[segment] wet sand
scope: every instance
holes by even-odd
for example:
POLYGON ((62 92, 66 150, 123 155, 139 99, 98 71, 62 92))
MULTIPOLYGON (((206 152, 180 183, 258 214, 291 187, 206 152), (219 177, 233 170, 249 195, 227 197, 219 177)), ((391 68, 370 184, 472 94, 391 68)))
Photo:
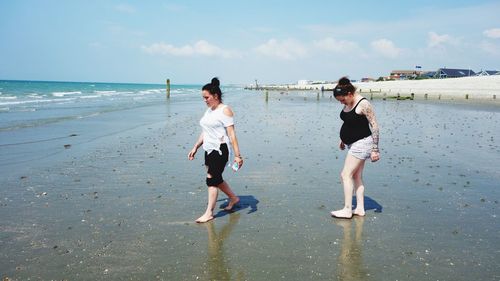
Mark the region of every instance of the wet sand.
MULTIPOLYGON (((367 217, 344 221, 332 219, 328 211, 341 207, 343 198, 339 177, 345 154, 337 149, 341 106, 326 94, 317 101, 315 93, 271 94, 267 104, 262 93, 234 90, 225 97, 237 114, 236 128, 245 164, 236 174, 226 169, 225 178, 243 200, 235 213, 218 212, 215 221, 200 225, 193 222, 203 212, 206 200, 202 153, 193 161, 187 161, 187 154, 199 134, 198 122, 204 110, 203 100, 176 102, 113 113, 12 133, 2 131, 0 195, 0 276, 18 280, 36 279, 101 280, 278 280, 496 280, 500 278, 499 262, 500 227, 498 219, 500 148, 500 109, 494 106, 463 104, 439 104, 422 101, 373 101, 381 128, 381 162, 367 164, 365 175, 367 217), (47 140, 40 142, 18 144, 27 139, 47 140)), ((224 196, 219 195, 220 205, 225 203, 224 196)))

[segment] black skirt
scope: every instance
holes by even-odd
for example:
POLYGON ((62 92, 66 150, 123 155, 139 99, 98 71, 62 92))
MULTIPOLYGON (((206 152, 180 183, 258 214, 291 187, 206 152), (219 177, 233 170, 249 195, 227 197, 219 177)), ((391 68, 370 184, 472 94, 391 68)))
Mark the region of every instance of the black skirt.
POLYGON ((217 185, 223 182, 222 174, 228 161, 229 153, 228 147, 226 143, 222 143, 219 148, 222 153, 222 156, 218 151, 214 150, 210 153, 205 152, 205 164, 208 169, 207 173, 211 175, 212 179, 210 182, 210 185, 217 185))

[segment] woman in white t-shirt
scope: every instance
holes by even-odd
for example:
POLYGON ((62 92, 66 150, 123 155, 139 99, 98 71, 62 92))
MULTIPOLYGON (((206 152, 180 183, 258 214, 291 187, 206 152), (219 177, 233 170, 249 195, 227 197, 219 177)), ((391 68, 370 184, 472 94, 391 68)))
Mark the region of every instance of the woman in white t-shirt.
POLYGON ((230 211, 239 201, 239 199, 224 180, 222 174, 229 158, 229 148, 228 143, 232 144, 234 152, 234 161, 238 166, 238 170, 242 166, 243 160, 240 154, 239 148, 234 128, 233 113, 229 106, 222 103, 222 93, 220 89, 220 83, 217 78, 213 78, 211 82, 202 87, 202 95, 208 108, 200 121, 202 132, 193 148, 188 155, 188 160, 193 160, 198 149, 201 145, 205 151, 205 163, 207 170, 207 174, 206 183, 208 187, 208 204, 205 213, 195 221, 201 223, 207 222, 213 219, 213 213, 216 203, 219 189, 227 195, 229 199, 229 203, 223 210, 230 211))

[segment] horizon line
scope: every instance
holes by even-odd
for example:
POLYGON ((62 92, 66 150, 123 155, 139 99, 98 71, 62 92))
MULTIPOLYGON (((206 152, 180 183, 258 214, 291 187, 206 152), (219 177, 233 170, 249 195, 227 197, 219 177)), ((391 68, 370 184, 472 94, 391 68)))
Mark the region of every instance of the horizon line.
MULTIPOLYGON (((164 83, 158 83, 136 82, 113 82, 91 81, 80 81, 58 80, 41 80, 19 79, 6 79, 0 78, 0 81, 13 82, 40 82, 61 83, 77 83, 98 84, 122 84, 143 85, 161 85, 165 86, 166 84, 166 79, 164 83)), ((178 83, 180 84, 171 83, 171 85, 205 85, 202 83, 178 83)), ((225 84, 226 85, 244 85, 246 84, 242 84, 228 83, 230 84, 225 84)), ((224 83, 221 85, 224 86, 224 83)))

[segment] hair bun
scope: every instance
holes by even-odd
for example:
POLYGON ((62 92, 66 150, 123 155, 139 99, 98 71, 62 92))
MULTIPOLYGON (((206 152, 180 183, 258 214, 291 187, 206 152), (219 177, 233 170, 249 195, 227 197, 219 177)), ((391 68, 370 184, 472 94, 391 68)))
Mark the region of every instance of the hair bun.
POLYGON ((220 82, 218 78, 217 77, 213 77, 215 78, 212 78, 211 83, 212 85, 218 87, 220 86, 220 82))
POLYGON ((346 77, 341 77, 343 78, 339 79, 338 84, 341 85, 347 85, 351 84, 350 80, 346 77))

